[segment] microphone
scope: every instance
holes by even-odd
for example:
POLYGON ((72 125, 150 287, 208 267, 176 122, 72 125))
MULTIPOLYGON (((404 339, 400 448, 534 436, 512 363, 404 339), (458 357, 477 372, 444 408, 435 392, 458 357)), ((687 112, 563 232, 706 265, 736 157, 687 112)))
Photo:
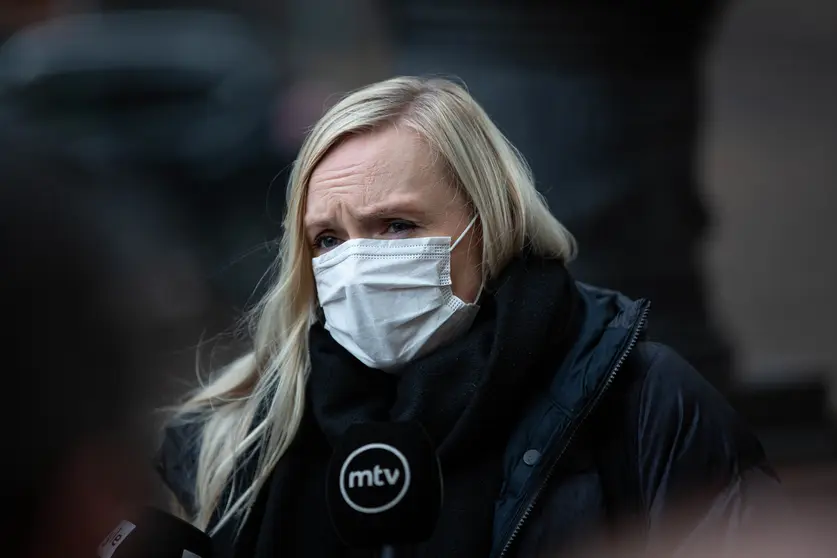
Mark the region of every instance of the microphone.
POLYGON ((147 507, 135 518, 121 521, 119 525, 111 531, 98 548, 98 558, 211 558, 211 538, 197 528, 185 521, 172 515, 152 507, 147 507))
POLYGON ((381 549, 384 557, 410 555, 416 544, 430 539, 441 511, 443 495, 441 467, 433 444, 422 426, 414 421, 393 423, 364 423, 350 426, 336 445, 327 472, 326 496, 329 514, 337 536, 350 548, 381 549))

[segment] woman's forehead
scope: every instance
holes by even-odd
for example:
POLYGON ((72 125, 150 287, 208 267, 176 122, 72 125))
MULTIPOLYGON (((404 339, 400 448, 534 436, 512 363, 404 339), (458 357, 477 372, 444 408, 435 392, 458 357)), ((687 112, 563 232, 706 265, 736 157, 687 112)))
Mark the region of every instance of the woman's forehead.
POLYGON ((422 139, 413 131, 403 127, 390 126, 381 129, 348 137, 333 147, 313 170, 310 181, 311 185, 329 182, 343 175, 361 174, 369 181, 380 175, 426 174, 438 171, 436 163, 437 158, 422 139))
POLYGON ((412 206, 431 205, 449 201, 456 193, 445 178, 445 174, 439 164, 438 158, 414 132, 403 128, 389 127, 381 130, 351 137, 338 145, 327 155, 313 171, 308 186, 306 209, 306 221, 325 218, 338 205, 366 213, 376 213, 385 212, 389 206, 407 204, 412 206))

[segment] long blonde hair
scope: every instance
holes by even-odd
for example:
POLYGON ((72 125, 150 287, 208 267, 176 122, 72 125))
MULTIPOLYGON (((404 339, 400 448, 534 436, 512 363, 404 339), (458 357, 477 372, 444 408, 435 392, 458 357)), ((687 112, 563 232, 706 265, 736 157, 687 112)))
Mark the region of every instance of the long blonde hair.
POLYGON ((287 208, 275 283, 253 312, 253 351, 230 364, 179 408, 179 419, 201 423, 202 431, 195 487, 196 525, 205 529, 217 512, 215 530, 249 507, 296 435, 303 415, 306 384, 309 372, 308 331, 314 319, 316 296, 310 261, 312 256, 301 225, 310 174, 331 148, 349 134, 358 134, 392 124, 407 127, 422 137, 435 152, 472 204, 482 229, 484 274, 495 277, 527 241, 534 253, 567 261, 575 255, 575 242, 569 232, 553 217, 536 189, 525 161, 463 87, 447 80, 401 77, 380 82, 351 93, 331 108, 310 132, 293 166, 287 193, 287 208), (236 467, 258 452, 256 473, 246 486, 234 486, 236 467))

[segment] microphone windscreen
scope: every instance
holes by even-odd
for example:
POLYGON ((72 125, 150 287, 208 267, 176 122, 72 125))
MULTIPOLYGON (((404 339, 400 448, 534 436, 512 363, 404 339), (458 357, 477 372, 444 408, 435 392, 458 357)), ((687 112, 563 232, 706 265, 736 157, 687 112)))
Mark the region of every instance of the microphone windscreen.
POLYGON ((433 443, 421 425, 414 422, 395 423, 367 423, 351 425, 335 446, 327 475, 326 494, 329 512, 336 533, 347 546, 355 548, 369 548, 414 544, 427 540, 433 533, 441 508, 443 495, 441 469, 433 443))
POLYGON ((109 533, 98 549, 98 558, 211 558, 211 538, 197 528, 183 520, 160 510, 150 507, 143 510, 137 517, 124 520, 109 533))

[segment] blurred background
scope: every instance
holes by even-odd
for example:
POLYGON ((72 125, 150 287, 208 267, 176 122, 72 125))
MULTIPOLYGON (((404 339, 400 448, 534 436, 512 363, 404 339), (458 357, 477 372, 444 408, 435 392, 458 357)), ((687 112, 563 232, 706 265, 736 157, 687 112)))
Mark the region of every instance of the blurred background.
POLYGON ((442 73, 460 77, 529 161, 553 211, 579 236, 582 257, 575 270, 580 278, 653 299, 656 335, 681 350, 725 393, 761 434, 770 455, 799 493, 837 496, 837 253, 831 240, 837 232, 837 4, 826 0, 689 2, 656 13, 629 2, 619 9, 552 8, 552 3, 339 0, 185 0, 178 2, 127 0, 1 0, 0 9, 0 128, 40 139, 100 178, 78 193, 97 203, 104 226, 120 238, 119 257, 131 260, 144 314, 152 324, 144 329, 144 367, 166 374, 157 394, 158 404, 171 403, 196 383, 196 371, 218 367, 247 343, 237 325, 242 312, 262 293, 281 227, 287 172, 306 130, 341 93, 397 73, 442 73), (604 259, 620 269, 605 269, 604 259))

